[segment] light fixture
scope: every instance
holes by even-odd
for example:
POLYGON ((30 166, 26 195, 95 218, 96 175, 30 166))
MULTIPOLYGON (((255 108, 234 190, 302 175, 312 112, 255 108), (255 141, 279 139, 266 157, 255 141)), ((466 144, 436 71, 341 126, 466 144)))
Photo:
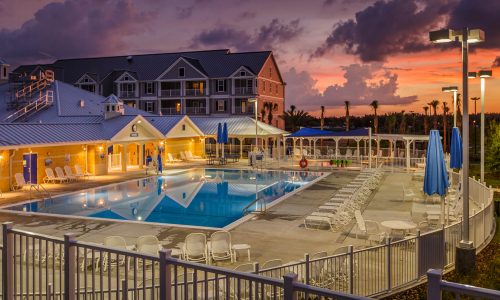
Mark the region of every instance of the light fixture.
POLYGON ((468 72, 468 77, 469 79, 473 79, 477 77, 477 72, 468 72))
POLYGON ((140 124, 143 122, 140 120, 138 120, 137 123, 140 124))
POLYGON ((492 70, 480 70, 478 73, 479 77, 482 78, 487 78, 492 77, 492 70))
POLYGON ((162 141, 160 141, 160 145, 164 145, 164 142, 162 141))
POLYGON ((99 151, 102 151, 104 149, 102 148, 104 147, 100 146, 98 147, 99 151))
POLYGON ((446 87, 443 87, 442 90, 444 92, 456 92, 458 91, 458 87, 456 86, 450 86, 446 87))
POLYGON ((448 29, 443 29, 441 30, 433 31, 429 33, 429 37, 431 42, 436 43, 444 43, 451 42, 453 39, 453 34, 452 30, 448 29))
MULTIPOLYGON (((434 31, 429 32, 429 38, 431 42, 436 43, 446 43, 454 41, 462 41, 462 30, 443 29, 434 31)), ((483 30, 479 29, 469 29, 467 37, 467 43, 471 44, 474 43, 483 42, 485 39, 485 35, 483 30)))

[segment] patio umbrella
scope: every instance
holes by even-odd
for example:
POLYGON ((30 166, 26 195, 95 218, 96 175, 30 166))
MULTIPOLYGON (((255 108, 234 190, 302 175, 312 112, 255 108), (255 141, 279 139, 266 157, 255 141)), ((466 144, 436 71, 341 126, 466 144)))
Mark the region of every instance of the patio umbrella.
POLYGON ((217 136, 217 144, 222 144, 223 142, 223 135, 222 124, 220 123, 218 123, 217 136))
POLYGON ((444 224, 444 199, 449 185, 448 178, 442 145, 440 139, 439 130, 431 130, 427 150, 425 173, 423 192, 430 196, 436 194, 441 196, 441 220, 444 224))
POLYGON ((157 157, 158 171, 160 173, 162 173, 162 163, 161 152, 159 152, 157 157))
POLYGON ((462 167, 462 142, 459 130, 456 126, 452 130, 451 142, 450 153, 450 168, 461 169, 462 167))
MULTIPOLYGON (((227 143, 228 143, 228 132, 227 123, 225 122, 223 123, 222 134, 222 141, 223 145, 227 143)), ((222 157, 224 157, 224 146, 222 146, 222 157)))

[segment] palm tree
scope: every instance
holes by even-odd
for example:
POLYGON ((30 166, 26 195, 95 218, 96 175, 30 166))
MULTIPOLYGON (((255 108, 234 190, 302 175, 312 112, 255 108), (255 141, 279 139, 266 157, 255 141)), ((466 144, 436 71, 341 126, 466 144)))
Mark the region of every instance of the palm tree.
POLYGON ((461 95, 459 92, 457 95, 457 99, 456 103, 457 107, 457 127, 460 128, 462 127, 461 109, 461 95))
POLYGON ((325 106, 321 106, 321 110, 320 125, 320 129, 323 130, 324 128, 324 118, 325 106))
POLYGON ((427 104, 429 105, 433 108, 434 114, 434 118, 433 122, 434 124, 434 128, 436 131, 438 122, 437 117, 437 108, 440 102, 439 101, 439 100, 434 99, 436 100, 433 100, 429 103, 427 104))
POLYGON ((378 132, 378 122, 377 109, 379 108, 379 104, 378 100, 373 100, 370 105, 374 111, 374 130, 376 135, 378 132))
POLYGON ((447 151, 447 114, 449 111, 449 107, 448 107, 446 102, 444 102, 442 103, 443 113, 443 142, 444 148, 443 146, 444 151, 447 151))
POLYGON ((429 125, 428 122, 428 112, 429 108, 428 106, 424 106, 423 108, 425 113, 424 120, 424 134, 428 134, 429 125))
POLYGON ((286 127, 291 131, 295 131, 301 126, 305 125, 306 122, 309 117, 309 113, 302 111, 304 110, 296 110, 296 106, 295 105, 291 105, 289 110, 285 111, 283 115, 282 115, 278 117, 282 118, 285 122, 286 127))
POLYGON ((264 103, 260 111, 261 117, 260 121, 261 120, 263 123, 264 121, 264 120, 266 112, 267 103, 264 103))
POLYGON ((387 115, 386 120, 387 123, 388 133, 393 133, 393 131, 395 131, 396 124, 397 120, 397 113, 391 113, 387 115))
POLYGON ((272 125, 272 121, 274 116, 273 117, 273 112, 277 111, 278 109, 278 105, 277 103, 267 102, 264 104, 264 108, 267 108, 268 113, 267 117, 268 121, 268 124, 272 125))
POLYGON ((349 113, 350 101, 344 101, 345 107, 345 121, 346 131, 349 131, 349 113))
POLYGON ((403 109, 401 112, 401 121, 399 131, 400 134, 404 134, 406 130, 406 117, 405 112, 403 109))

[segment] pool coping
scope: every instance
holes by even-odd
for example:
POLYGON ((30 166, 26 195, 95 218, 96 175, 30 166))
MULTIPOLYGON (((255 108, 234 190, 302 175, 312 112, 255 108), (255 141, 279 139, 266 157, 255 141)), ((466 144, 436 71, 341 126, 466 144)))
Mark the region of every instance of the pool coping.
MULTIPOLYGON (((227 231, 231 230, 255 217, 255 214, 249 213, 223 227, 214 227, 190 225, 170 223, 148 222, 136 220, 119 220, 103 218, 84 216, 67 215, 48 213, 16 211, 7 209, 9 207, 17 206, 42 200, 38 198, 39 199, 28 200, 18 203, 0 206, 0 212, 3 213, 26 216, 38 216, 80 220, 89 220, 114 223, 114 222, 121 223, 162 226, 204 230, 217 231, 223 230, 227 231)), ((272 201, 267 208, 269 209, 282 202, 292 196, 308 188, 312 185, 330 175, 333 172, 311 171, 281 170, 276 169, 261 169, 260 171, 297 172, 318 173, 319 177, 285 195, 272 201)), ((140 179, 132 179, 124 181, 107 184, 100 186, 58 194, 56 197, 57 198, 72 194, 81 193, 91 189, 102 188, 139 180, 140 179)), ((177 173, 185 172, 196 169, 200 169, 200 167, 194 167, 185 169, 177 173)), ((253 169, 224 168, 223 170, 251 170, 253 169)), ((161 175, 158 174, 141 178, 144 179, 155 178, 161 175)), ((162 176, 170 176, 166 174, 162 174, 162 176)), ((216 168, 205 168, 208 169, 218 169, 216 168)))

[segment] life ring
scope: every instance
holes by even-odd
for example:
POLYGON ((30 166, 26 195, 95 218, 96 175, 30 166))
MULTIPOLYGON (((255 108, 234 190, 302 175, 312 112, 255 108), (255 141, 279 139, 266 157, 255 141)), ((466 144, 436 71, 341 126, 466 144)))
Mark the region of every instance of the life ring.
POLYGON ((302 168, 306 168, 308 166, 308 162, 306 158, 304 157, 303 156, 299 163, 300 167, 302 168))

